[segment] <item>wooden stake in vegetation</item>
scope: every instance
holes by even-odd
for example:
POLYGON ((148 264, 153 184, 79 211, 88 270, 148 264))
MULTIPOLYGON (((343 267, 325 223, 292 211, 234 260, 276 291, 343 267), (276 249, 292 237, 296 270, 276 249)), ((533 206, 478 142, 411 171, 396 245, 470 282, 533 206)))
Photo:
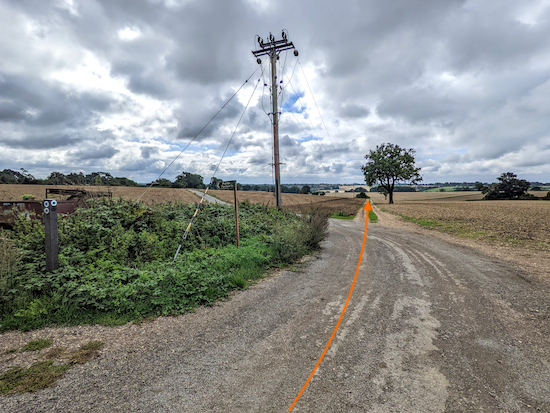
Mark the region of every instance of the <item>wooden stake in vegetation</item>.
POLYGON ((236 180, 232 180, 234 181, 224 181, 222 184, 221 189, 231 189, 232 186, 234 190, 234 195, 235 215, 236 235, 237 243, 237 247, 240 247, 239 223, 238 214, 237 188, 237 184, 236 180))
POLYGON ((59 268, 58 251, 58 226, 57 205, 57 201, 54 199, 46 199, 43 204, 44 208, 43 212, 44 214, 45 236, 46 260, 46 271, 51 272, 59 268))

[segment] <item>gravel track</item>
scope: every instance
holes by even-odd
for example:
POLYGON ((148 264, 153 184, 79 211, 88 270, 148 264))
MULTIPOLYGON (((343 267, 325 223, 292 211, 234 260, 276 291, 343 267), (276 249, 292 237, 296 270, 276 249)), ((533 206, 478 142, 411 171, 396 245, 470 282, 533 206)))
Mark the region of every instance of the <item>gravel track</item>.
MULTIPOLYGON (((513 266, 469 248, 405 229, 370 224, 361 271, 347 311, 335 339, 319 369, 293 411, 298 412, 521 412, 550 411, 550 342, 548 284, 513 266)), ((99 358, 72 370, 55 387, 32 394, 13 395, 0 398, 0 411, 19 412, 286 412, 312 370, 332 332, 346 298, 354 274, 360 250, 363 224, 356 221, 331 220, 330 234, 320 254, 297 271, 281 271, 245 291, 234 294, 232 299, 181 317, 161 318, 153 323, 119 327, 119 337, 112 337, 99 358)))

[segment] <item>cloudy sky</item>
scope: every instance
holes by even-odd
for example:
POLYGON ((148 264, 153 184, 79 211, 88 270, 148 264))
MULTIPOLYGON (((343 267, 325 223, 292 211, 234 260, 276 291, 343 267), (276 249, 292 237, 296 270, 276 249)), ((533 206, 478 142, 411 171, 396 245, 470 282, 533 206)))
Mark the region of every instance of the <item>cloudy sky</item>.
POLYGON ((385 142, 415 149, 425 182, 492 180, 507 170, 533 181, 550 182, 550 0, 377 0, 0 0, 0 169, 26 169, 37 177, 46 177, 50 172, 105 171, 141 182, 151 182, 173 161, 163 177, 172 179, 184 170, 200 174, 209 181, 242 117, 216 175, 220 178, 259 183, 272 183, 272 142, 270 110, 270 67, 265 58, 260 66, 250 51, 257 49, 256 34, 266 40, 271 31, 278 40, 284 28, 300 55, 282 51, 278 64, 279 85, 281 173, 283 183, 361 182, 365 153, 385 142), (244 82, 244 87, 178 158, 180 153, 244 82))

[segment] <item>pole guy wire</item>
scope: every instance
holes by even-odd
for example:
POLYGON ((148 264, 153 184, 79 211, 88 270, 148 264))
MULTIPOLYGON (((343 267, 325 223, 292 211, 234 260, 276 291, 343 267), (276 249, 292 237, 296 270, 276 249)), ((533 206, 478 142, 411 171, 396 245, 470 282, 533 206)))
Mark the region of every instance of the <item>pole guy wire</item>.
POLYGON ((187 227, 183 235, 179 245, 172 261, 175 262, 180 251, 184 240, 186 239, 194 221, 205 199, 211 184, 212 180, 215 176, 232 141, 238 128, 247 109, 256 91, 258 85, 261 79, 258 79, 251 95, 243 111, 235 128, 215 170, 210 181, 211 181, 207 187, 192 217, 190 222, 187 227))
POLYGON ((333 143, 330 135, 326 126, 324 119, 318 106, 315 98, 312 91, 306 76, 302 65, 301 64, 300 60, 298 59, 299 64, 300 66, 305 80, 314 102, 318 112, 320 116, 326 132, 328 136, 332 146, 336 153, 336 149, 333 143))
POLYGON ((258 67, 245 81, 238 89, 226 102, 214 115, 205 125, 193 138, 179 153, 164 169, 161 173, 146 189, 138 198, 136 201, 139 201, 148 191, 158 179, 160 179, 164 174, 172 165, 182 154, 198 137, 209 125, 218 115, 233 99, 240 91, 245 85, 255 74, 259 69, 258 67))

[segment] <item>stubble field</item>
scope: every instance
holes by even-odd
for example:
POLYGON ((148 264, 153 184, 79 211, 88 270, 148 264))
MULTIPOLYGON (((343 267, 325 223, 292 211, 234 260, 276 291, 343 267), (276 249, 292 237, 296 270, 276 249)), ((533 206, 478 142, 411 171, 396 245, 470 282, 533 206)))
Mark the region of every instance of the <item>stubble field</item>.
MULTIPOLYGON (((550 251, 550 202, 544 201, 477 201, 471 202, 465 201, 458 194, 456 199, 448 198, 439 199, 435 196, 431 199, 419 192, 406 200, 397 197, 393 206, 386 203, 376 196, 376 204, 383 211, 402 216, 406 220, 450 234, 468 237, 490 242, 504 243, 542 251, 550 251)), ((465 197, 476 196, 472 194, 465 197)))
MULTIPOLYGON (((283 208, 296 212, 300 212, 309 208, 319 208, 328 210, 331 213, 341 212, 347 215, 354 215, 364 204, 366 200, 358 198, 350 198, 331 196, 332 197, 313 195, 295 194, 283 193, 281 199, 283 208)), ((238 191, 238 201, 242 202, 246 200, 254 204, 262 204, 275 206, 275 198, 273 193, 250 191, 238 191)), ((208 193, 217 198, 230 203, 234 203, 234 192, 226 190, 209 190, 208 193)))
MULTIPOLYGON (((179 202, 186 203, 196 203, 200 201, 200 196, 185 189, 167 188, 119 187, 89 186, 85 187, 61 185, 54 186, 50 185, 11 185, 1 184, 0 189, 0 201, 21 201, 24 195, 33 195, 35 200, 39 201, 45 199, 46 188, 77 189, 84 189, 90 192, 102 191, 111 193, 114 198, 121 198, 127 200, 135 200, 139 198, 147 205, 179 202)), ((282 197, 283 208, 298 212, 311 207, 317 207, 325 209, 332 213, 341 212, 347 215, 354 215, 364 205, 365 199, 330 196, 332 197, 297 194, 290 194, 284 193, 282 197)), ((249 191, 238 191, 238 201, 242 202, 246 200, 254 204, 275 205, 274 193, 249 191)), ((229 203, 234 203, 234 192, 223 190, 209 190, 209 194, 229 203)))
POLYGON ((23 195, 33 195, 36 200, 43 200, 47 188, 74 189, 84 189, 89 192, 100 191, 112 193, 113 198, 121 198, 127 200, 136 200, 141 196, 141 200, 148 205, 155 204, 162 204, 170 202, 194 203, 199 202, 200 198, 195 194, 184 189, 164 188, 153 188, 149 189, 142 187, 117 187, 95 186, 91 187, 59 185, 55 186, 51 185, 10 185, 2 184, 0 187, 0 201, 21 201, 23 195))

